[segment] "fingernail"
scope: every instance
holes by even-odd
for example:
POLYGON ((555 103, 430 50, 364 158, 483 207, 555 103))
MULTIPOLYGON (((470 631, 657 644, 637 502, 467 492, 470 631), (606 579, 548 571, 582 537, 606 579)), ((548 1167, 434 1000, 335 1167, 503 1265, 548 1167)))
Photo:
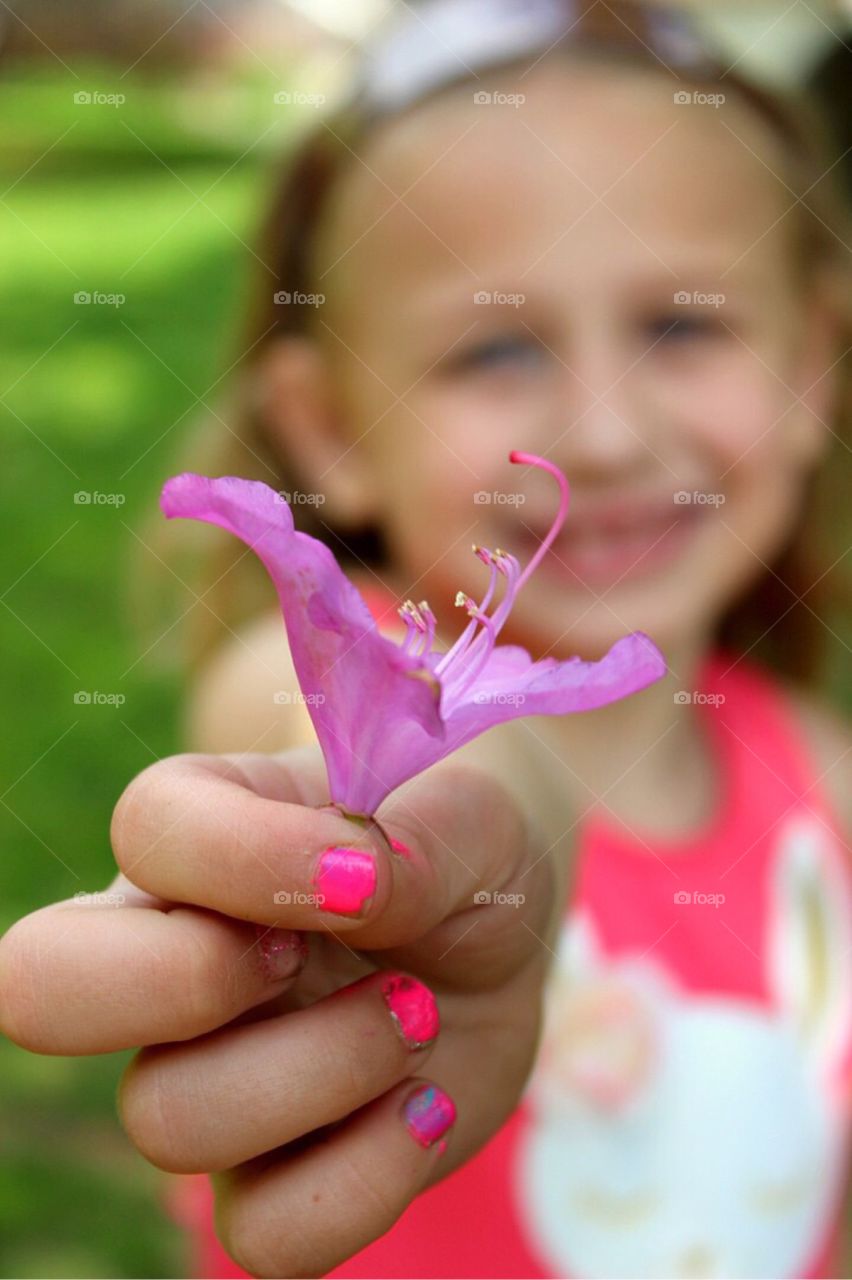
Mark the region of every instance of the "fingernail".
POLYGON ((439 1031, 440 1021, 435 996, 425 985, 415 979, 405 975, 392 975, 382 983, 382 993, 395 1026, 407 1047, 412 1050, 420 1049, 435 1039, 439 1031))
POLYGON ((322 910, 344 915, 359 915, 375 891, 377 877, 375 860, 371 855, 361 850, 334 847, 323 852, 318 863, 314 883, 323 900, 319 904, 322 910))
POLYGON ((308 944, 305 934, 285 929, 269 928, 261 925, 256 927, 258 938, 258 946, 263 970, 268 982, 278 982, 296 975, 303 967, 308 957, 308 944))
POLYGON ((393 852, 404 859, 410 859, 412 855, 411 849, 404 843, 389 836, 389 843, 393 852))
POLYGON ((451 1098, 445 1092, 435 1085, 421 1085, 409 1097, 403 1106, 403 1115, 406 1126, 417 1142, 424 1148, 430 1148, 446 1133, 456 1119, 456 1108, 451 1098))

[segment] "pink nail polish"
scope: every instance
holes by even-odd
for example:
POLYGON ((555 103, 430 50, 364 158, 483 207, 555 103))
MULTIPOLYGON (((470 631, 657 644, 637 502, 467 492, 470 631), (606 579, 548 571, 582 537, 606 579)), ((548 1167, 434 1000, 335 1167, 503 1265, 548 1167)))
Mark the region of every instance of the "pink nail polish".
MULTIPOLYGON (((405 1124, 411 1134, 422 1147, 429 1148, 439 1141, 456 1119, 456 1108, 451 1098, 442 1090, 434 1085, 423 1085, 414 1091, 404 1104, 403 1113, 405 1124)), ((445 1143, 439 1148, 443 1150, 445 1143)))
POLYGON ((410 859, 412 856, 411 849, 407 845, 400 841, 393 838, 389 837, 389 843, 393 852, 404 859, 410 859))
POLYGON ((358 915, 375 892, 377 876, 375 860, 371 855, 361 850, 334 847, 323 852, 319 860, 314 881, 318 894, 322 895, 322 901, 318 904, 322 910, 344 915, 358 915))
POLYGON ((407 1047, 412 1050, 420 1049, 436 1038, 440 1025, 439 1015, 434 995, 423 983, 405 975, 391 975, 382 983, 382 993, 396 1027, 407 1047))
POLYGON ((308 957, 308 943, 305 935, 294 931, 257 925, 258 948, 264 973, 269 982, 278 982, 296 975, 304 965, 308 957))

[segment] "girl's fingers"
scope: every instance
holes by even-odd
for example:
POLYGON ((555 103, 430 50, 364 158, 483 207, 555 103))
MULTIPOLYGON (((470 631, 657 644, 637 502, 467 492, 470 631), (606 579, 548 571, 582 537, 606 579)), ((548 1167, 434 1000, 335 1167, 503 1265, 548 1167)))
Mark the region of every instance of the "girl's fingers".
POLYGON ((529 841, 515 803, 491 777, 465 766, 443 764, 412 783, 381 819, 396 846, 395 852, 376 828, 346 820, 334 809, 305 807, 301 762, 264 759, 266 770, 276 766, 280 782, 273 798, 268 783, 260 795, 246 770, 253 768, 253 756, 229 761, 220 757, 182 756, 154 765, 134 780, 117 806, 112 831, 116 857, 125 875, 148 892, 169 900, 196 903, 233 916, 301 930, 331 930, 359 948, 389 948, 422 937, 447 916, 474 908, 517 875, 529 841))
POLYGON ((321 1277, 387 1231, 412 1201, 440 1172, 442 1161, 449 1158, 453 1143, 454 1100, 427 1079, 412 1079, 400 1085, 364 1109, 320 1143, 259 1170, 248 1167, 215 1176, 217 1231, 227 1251, 250 1274, 260 1277, 321 1277))
POLYGON ((167 1171, 182 1173, 225 1170, 343 1119, 421 1067, 439 1029, 437 1006, 427 986, 401 973, 383 972, 366 977, 303 1010, 220 1031, 198 1043, 143 1051, 131 1064, 122 1081, 119 1104, 125 1129, 148 1160, 167 1171))
POLYGON ((129 905, 146 897, 119 879, 108 891, 46 907, 17 922, 0 941, 0 1031, 32 1052, 67 1055, 111 1052, 131 1047, 193 1038, 216 1028, 287 989, 308 955, 304 935, 247 925, 191 906, 162 910, 150 905, 129 905))

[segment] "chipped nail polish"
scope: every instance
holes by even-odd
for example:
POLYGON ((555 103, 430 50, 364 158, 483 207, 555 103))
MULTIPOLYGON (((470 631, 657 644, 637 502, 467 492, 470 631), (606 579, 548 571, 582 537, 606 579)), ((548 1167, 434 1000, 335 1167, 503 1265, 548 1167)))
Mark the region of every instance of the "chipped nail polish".
POLYGON ((365 851, 336 847, 325 850, 321 855, 317 867, 314 883, 321 900, 318 904, 322 910, 344 915, 359 915, 375 891, 377 878, 375 859, 365 851))
POLYGON ((269 982, 278 982, 296 975, 304 965, 308 957, 308 943, 305 935, 295 931, 257 925, 256 929, 259 951, 264 974, 269 982))
POLYGON ((406 975, 390 975, 382 984, 382 993, 396 1028, 407 1047, 412 1050, 420 1049, 435 1039, 441 1026, 435 996, 423 983, 406 975))
POLYGON ((456 1108, 451 1098, 445 1092, 435 1085, 422 1085, 415 1090, 406 1101, 403 1108, 403 1115, 406 1126, 417 1142, 424 1148, 430 1148, 443 1136, 454 1122, 456 1117, 456 1108))

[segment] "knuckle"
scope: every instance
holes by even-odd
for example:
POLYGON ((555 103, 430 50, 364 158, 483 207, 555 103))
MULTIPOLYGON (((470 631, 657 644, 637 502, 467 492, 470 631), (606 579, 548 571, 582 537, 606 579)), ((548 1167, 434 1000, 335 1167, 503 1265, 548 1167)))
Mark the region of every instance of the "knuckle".
POLYGON ((185 1142, 181 1139, 186 1127, 185 1110, 170 1078, 171 1073, 165 1069, 162 1053, 155 1049, 141 1051, 126 1069, 119 1086, 117 1104, 122 1125, 131 1141, 149 1162, 164 1171, 178 1173, 196 1171, 194 1162, 189 1160, 185 1142))
MULTIPOLYGON (((226 1251, 242 1270, 253 1276, 270 1278, 298 1274, 293 1257, 284 1257, 294 1252, 292 1244, 286 1250, 281 1237, 281 1230, 270 1214, 263 1212, 257 1194, 245 1190, 226 1197, 217 1204, 217 1233, 226 1251)), ((314 1274, 299 1268, 299 1274, 314 1274)))
POLYGON ((180 972, 183 1010, 183 1020, 188 1038, 219 1027, 238 1004, 235 986, 237 979, 235 973, 216 952, 215 944, 196 930, 189 928, 179 942, 171 967, 174 972, 180 972))
POLYGON ((150 824, 150 812, 152 805, 152 791, 158 776, 162 774, 165 762, 156 762, 132 779, 124 790, 114 808, 110 826, 110 839, 114 855, 119 866, 126 873, 150 824))
POLYGON ((388 1176, 382 1165, 363 1161, 357 1161, 345 1152, 341 1152, 340 1170, 341 1190, 345 1199, 359 1207, 364 1227, 369 1226, 371 1234, 382 1234, 390 1228, 403 1212, 412 1197, 404 1179, 388 1176))
POLYGON ((39 979, 45 973, 39 957, 39 921, 44 911, 34 913, 16 922, 0 940, 0 1031, 21 1047, 36 1053, 50 1053, 52 1044, 50 1008, 51 1003, 40 988, 39 979))
POLYGON ((31 948, 29 917, 15 923, 0 940, 0 1031, 16 1043, 27 1049, 36 1049, 33 1040, 38 1040, 38 1035, 33 1035, 33 1025, 34 1003, 27 993, 29 984, 26 975, 32 970, 28 958, 31 948))
POLYGON ((465 834, 471 842, 487 852, 490 864, 488 875, 492 878, 511 874, 523 857, 529 841, 527 822, 519 804, 504 782, 482 765, 474 762, 453 762, 445 767, 443 778, 451 793, 465 798, 465 803, 457 819, 470 828, 465 834))
POLYGON ((133 778, 124 790, 114 808, 110 826, 110 839, 116 860, 123 873, 138 883, 139 877, 129 875, 137 861, 144 867, 143 854, 155 843, 161 830, 174 820, 172 811, 181 799, 178 793, 178 784, 190 755, 184 755, 156 761, 133 778))

